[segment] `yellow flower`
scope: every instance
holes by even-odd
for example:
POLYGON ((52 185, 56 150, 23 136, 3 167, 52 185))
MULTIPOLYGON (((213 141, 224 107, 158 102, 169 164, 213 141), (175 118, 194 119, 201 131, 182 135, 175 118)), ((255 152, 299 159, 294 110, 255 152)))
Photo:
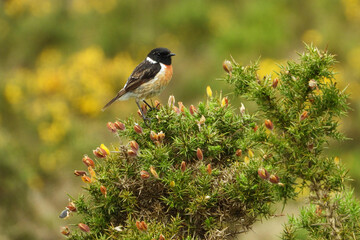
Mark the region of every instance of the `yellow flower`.
POLYGON ((206 90, 207 96, 211 98, 212 96, 212 91, 210 87, 211 86, 207 86, 206 90))
POLYGON ((100 147, 101 148, 106 151, 107 155, 111 154, 110 153, 109 149, 103 144, 101 144, 100 147))

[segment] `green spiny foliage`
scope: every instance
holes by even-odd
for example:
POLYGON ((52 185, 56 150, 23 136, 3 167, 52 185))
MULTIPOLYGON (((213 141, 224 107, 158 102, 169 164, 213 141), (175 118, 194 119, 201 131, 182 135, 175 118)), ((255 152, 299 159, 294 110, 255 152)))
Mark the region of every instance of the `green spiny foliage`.
POLYGON ((297 231, 302 228, 310 232, 315 239, 323 239, 330 236, 336 239, 359 234, 359 207, 349 193, 344 200, 340 197, 345 188, 346 171, 342 165, 323 154, 323 149, 329 138, 344 139, 337 129, 339 118, 347 112, 346 94, 337 88, 333 72, 334 56, 307 45, 307 51, 301 55, 298 63, 290 62, 282 68, 273 81, 270 75, 260 78, 257 74, 258 64, 241 66, 234 62, 225 67, 229 73, 225 80, 234 86, 234 92, 258 104, 260 110, 254 115, 246 113, 244 109, 236 110, 228 102, 227 97, 214 96, 208 91, 208 98, 196 106, 184 107, 181 102, 176 107, 172 96, 167 105, 154 108, 146 113, 150 123, 137 122, 131 117, 123 123, 108 123, 108 127, 120 138, 110 154, 100 149, 95 155, 104 159, 95 162, 95 171, 89 166, 90 179, 82 178, 87 182, 86 193, 73 201, 82 220, 89 228, 85 232, 75 231, 68 236, 73 239, 161 239, 163 235, 166 239, 225 239, 248 230, 257 219, 272 216, 274 203, 294 199, 303 188, 310 189, 310 207, 303 210, 297 221, 292 217, 284 230, 283 239, 295 239, 297 231), (340 222, 346 217, 350 221, 347 225, 340 222), (346 209, 345 205, 351 205, 350 209, 346 209))

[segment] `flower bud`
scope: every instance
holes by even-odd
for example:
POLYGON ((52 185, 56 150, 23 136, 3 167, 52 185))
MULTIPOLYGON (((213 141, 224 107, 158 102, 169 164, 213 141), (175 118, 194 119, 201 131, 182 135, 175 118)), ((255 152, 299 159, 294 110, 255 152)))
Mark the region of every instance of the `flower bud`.
POLYGON ((87 167, 92 166, 90 167, 95 167, 94 161, 86 155, 84 155, 84 157, 82 159, 83 162, 87 167))
POLYGON ((308 113, 309 112, 305 111, 301 114, 300 119, 300 121, 302 121, 308 117, 308 113))
POLYGON ((85 175, 81 177, 82 181, 85 183, 91 183, 92 182, 90 177, 89 177, 85 175))
POLYGON ((131 141, 130 142, 130 146, 133 151, 136 152, 139 150, 139 146, 137 142, 133 140, 131 141))
POLYGON ((207 167, 207 171, 210 176, 212 172, 212 169, 211 164, 208 164, 207 167))
POLYGON ((125 126, 124 123, 117 121, 114 123, 114 127, 115 125, 116 129, 124 131, 122 130, 125 130, 125 126))
POLYGON ((280 182, 279 182, 278 185, 282 187, 286 186, 282 183, 280 182))
POLYGON ((183 173, 186 169, 186 165, 185 161, 182 161, 181 163, 181 167, 180 168, 183 173))
POLYGON ((169 187, 173 187, 171 188, 175 187, 175 182, 173 181, 171 181, 169 185, 171 186, 169 187))
POLYGON ((143 221, 140 222, 140 223, 142 230, 145 230, 146 231, 148 227, 147 224, 143 221))
POLYGON ((259 177, 265 180, 267 180, 269 178, 269 174, 266 169, 262 168, 260 168, 259 167, 258 172, 259 177))
POLYGON ((245 113, 245 105, 244 107, 243 103, 241 103, 240 111, 241 115, 244 115, 245 113))
POLYGON ((272 124, 271 120, 267 120, 269 119, 265 120, 265 124, 266 128, 272 131, 274 127, 273 122, 272 124))
POLYGON ((141 222, 140 221, 136 221, 136 226, 139 231, 140 231, 144 230, 142 228, 141 222))
POLYGON ((256 132, 258 130, 258 126, 256 125, 253 127, 253 131, 256 132))
POLYGON ((114 124, 115 123, 109 122, 107 123, 107 127, 111 132, 115 133, 117 130, 114 124))
POLYGON ((154 103, 156 109, 160 110, 161 106, 161 103, 157 100, 155 100, 154 103))
POLYGON ((100 148, 105 151, 106 155, 109 155, 110 153, 109 149, 103 144, 102 145, 101 143, 100 148))
POLYGON ((134 149, 129 149, 127 152, 128 156, 134 157, 137 156, 137 151, 133 150, 134 149))
POLYGON ((153 166, 150 166, 150 171, 155 178, 158 179, 159 178, 158 174, 153 166))
POLYGON ((165 240, 165 239, 164 235, 160 234, 159 239, 160 240, 165 240))
POLYGON ((173 110, 178 116, 181 112, 180 109, 178 107, 174 106, 173 105, 173 110))
POLYGON ((340 159, 337 155, 334 159, 334 163, 337 165, 339 165, 340 161, 340 159))
POLYGON ((136 124, 134 126, 134 131, 139 134, 142 134, 143 132, 142 127, 140 125, 136 124))
POLYGON ((142 114, 139 108, 137 111, 138 116, 141 118, 143 118, 142 114))
POLYGON ((226 97, 224 97, 221 102, 221 107, 228 107, 228 98, 226 97))
POLYGON ((90 230, 89 226, 83 223, 79 223, 78 226, 80 229, 81 230, 85 232, 89 232, 90 230))
POLYGON ((250 162, 250 158, 247 156, 245 156, 244 158, 244 162, 247 166, 250 162))
POLYGON ((93 153, 96 157, 101 158, 105 158, 107 154, 106 150, 100 147, 97 147, 94 151, 93 149, 93 153))
POLYGON ((277 87, 279 80, 278 78, 275 78, 272 83, 272 87, 275 89, 277 87))
POLYGON ((88 174, 84 171, 76 170, 74 171, 74 175, 79 176, 83 176, 88 174))
POLYGON ((185 109, 185 108, 182 102, 178 102, 180 112, 183 113, 184 113, 185 109))
POLYGON ((66 236, 69 236, 70 235, 70 231, 68 227, 66 226, 61 228, 60 233, 66 236))
POLYGON ((198 160, 202 161, 203 159, 203 154, 201 149, 199 148, 197 148, 197 152, 196 153, 198 160))
POLYGON ((236 150, 236 154, 235 152, 236 156, 241 157, 242 153, 242 151, 243 150, 240 149, 236 150))
POLYGON ((100 188, 101 193, 103 194, 106 199, 107 193, 107 188, 105 186, 101 185, 100 188))
POLYGON ((168 106, 170 107, 174 106, 175 102, 175 97, 172 95, 170 95, 168 101, 168 106))
POLYGON ((233 70, 231 62, 228 60, 224 60, 223 63, 223 68, 227 73, 231 75, 232 70, 233 70))
POLYGON ((197 111, 197 110, 194 105, 190 105, 190 106, 189 110, 191 115, 194 115, 197 111))
POLYGON ((312 90, 316 88, 317 87, 317 83, 316 80, 312 79, 308 81, 310 82, 308 84, 310 89, 312 89, 312 90))
POLYGON ((77 210, 76 206, 75 206, 74 202, 70 201, 66 207, 69 211, 74 212, 78 211, 77 210))
POLYGON ((158 139, 158 135, 153 131, 151 131, 150 134, 150 139, 153 141, 157 141, 158 139))
POLYGON ((211 98, 212 96, 212 91, 210 87, 211 86, 207 86, 206 91, 208 97, 211 98))
POLYGON ((269 178, 269 181, 274 184, 278 184, 280 181, 279 177, 276 175, 271 174, 269 178))
POLYGON ((251 158, 255 157, 254 156, 254 154, 252 150, 250 148, 248 151, 248 156, 251 158))
POLYGON ((158 139, 161 143, 164 139, 165 137, 165 134, 161 131, 156 135, 158 135, 158 139))
POLYGON ((150 174, 146 171, 142 170, 141 172, 140 170, 140 175, 142 179, 146 179, 150 177, 150 174))

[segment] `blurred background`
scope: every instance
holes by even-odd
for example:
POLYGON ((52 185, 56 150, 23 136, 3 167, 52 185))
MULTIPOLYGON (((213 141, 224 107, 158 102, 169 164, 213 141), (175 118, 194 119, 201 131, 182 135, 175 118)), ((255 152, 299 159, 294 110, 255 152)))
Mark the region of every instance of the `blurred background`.
MULTIPOLYGON (((68 203, 68 194, 76 196, 81 192, 82 181, 73 175, 74 169, 85 169, 81 160, 84 153, 92 156, 92 151, 103 142, 110 147, 116 140, 106 127, 107 122, 137 114, 134 101, 116 103, 102 113, 101 107, 116 94, 126 81, 133 68, 142 61, 151 49, 160 46, 170 48, 177 55, 173 59, 174 76, 171 83, 158 99, 165 104, 170 93, 174 94, 177 101, 183 101, 185 105, 194 104, 204 98, 206 85, 210 85, 214 91, 230 94, 230 103, 237 108, 243 99, 232 96, 228 84, 218 79, 224 76, 222 61, 231 57, 243 65, 260 58, 261 64, 260 76, 277 69, 276 63, 284 63, 286 59, 297 59, 297 53, 304 50, 303 42, 310 43, 337 55, 338 63, 335 68, 340 88, 349 87, 351 113, 341 121, 341 128, 352 141, 338 143, 330 142, 328 153, 340 157, 350 170, 357 196, 360 197, 360 150, 359 146, 360 137, 360 0, 326 0, 280 1, 190 0, 174 1, 154 0, 150 1, 84 0, 0 0, 0 223, 0 240, 11 239, 61 239, 59 227, 70 223, 57 217, 68 203)), ((269 235, 276 239, 282 228, 277 221, 254 227, 252 234, 243 235, 238 239, 270 239, 269 235)), ((247 108, 254 112, 254 106, 248 103, 247 108)), ((287 221, 285 216, 279 221, 287 221)))

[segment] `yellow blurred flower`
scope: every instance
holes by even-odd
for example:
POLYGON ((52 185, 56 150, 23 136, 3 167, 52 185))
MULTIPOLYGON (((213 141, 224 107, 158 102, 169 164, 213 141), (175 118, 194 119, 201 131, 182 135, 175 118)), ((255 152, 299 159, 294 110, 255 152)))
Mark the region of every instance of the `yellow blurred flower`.
POLYGON ((310 30, 305 31, 303 35, 302 34, 302 39, 304 42, 309 44, 312 43, 315 45, 319 45, 321 44, 323 39, 322 34, 318 31, 314 29, 310 29, 310 30))
POLYGON ((4 91, 5 98, 14 109, 20 113, 24 114, 27 119, 34 122, 37 127, 40 139, 48 144, 56 144, 61 142, 71 129, 70 121, 74 114, 83 114, 90 117, 95 116, 100 113, 101 108, 104 104, 105 99, 114 94, 114 90, 122 86, 135 66, 133 59, 126 53, 120 53, 111 59, 106 59, 103 50, 96 46, 92 46, 76 53, 65 59, 59 50, 52 48, 45 49, 39 56, 36 61, 36 69, 32 70, 24 68, 15 69, 12 73, 7 76, 4 91))
POLYGON ((285 62, 282 60, 278 60, 267 58, 263 59, 261 59, 260 63, 260 67, 257 73, 260 77, 261 78, 264 76, 271 76, 271 79, 274 79, 279 76, 274 71, 279 72, 280 69, 278 65, 279 64, 285 62))
POLYGON ((350 21, 360 21, 360 1, 358 0, 342 0, 342 5, 343 3, 346 18, 350 21))
POLYGON ((5 97, 7 101, 11 104, 19 104, 23 97, 23 94, 21 88, 17 85, 10 83, 9 83, 5 85, 5 97))

